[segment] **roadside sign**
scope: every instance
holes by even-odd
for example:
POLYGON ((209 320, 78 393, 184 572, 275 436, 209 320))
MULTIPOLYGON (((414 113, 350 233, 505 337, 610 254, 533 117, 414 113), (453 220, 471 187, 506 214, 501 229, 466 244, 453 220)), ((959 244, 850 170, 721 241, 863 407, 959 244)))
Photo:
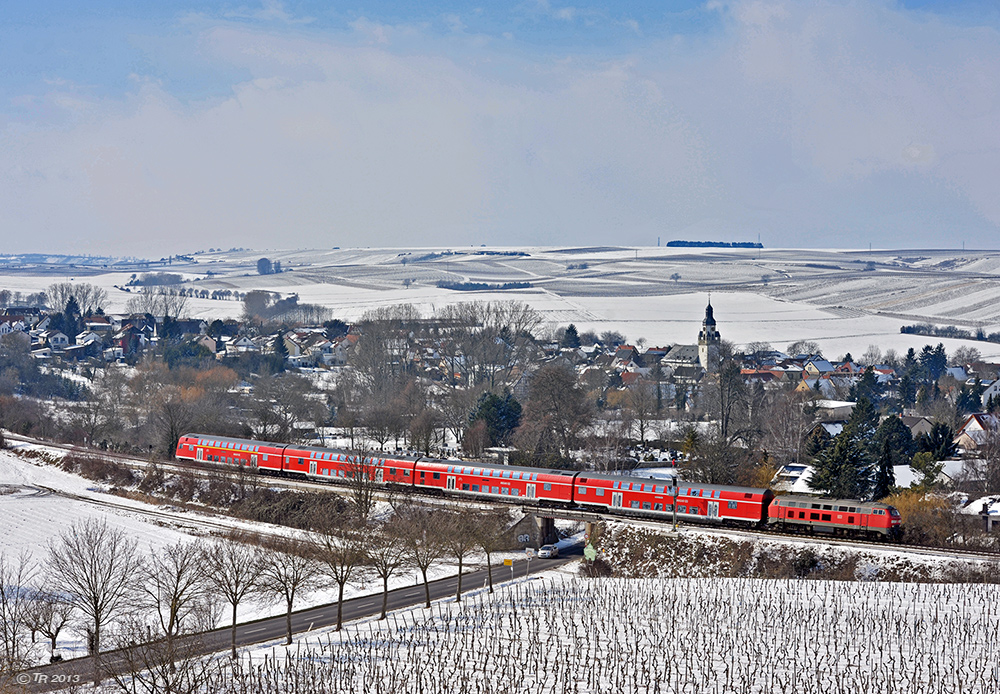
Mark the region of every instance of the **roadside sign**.
POLYGON ((513 560, 511 559, 505 559, 504 561, 504 565, 507 566, 513 566, 513 560))
POLYGON ((536 557, 537 553, 537 552, 535 548, 528 547, 526 548, 525 549, 525 554, 528 559, 536 557))

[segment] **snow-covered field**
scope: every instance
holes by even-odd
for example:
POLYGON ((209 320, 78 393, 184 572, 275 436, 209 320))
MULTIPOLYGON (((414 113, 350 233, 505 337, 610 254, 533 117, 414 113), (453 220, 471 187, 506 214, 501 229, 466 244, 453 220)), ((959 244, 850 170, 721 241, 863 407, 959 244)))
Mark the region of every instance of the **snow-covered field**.
POLYGON ((300 637, 292 647, 264 646, 247 653, 233 674, 226 666, 211 690, 218 692, 254 691, 263 694, 346 692, 422 692, 429 694, 572 692, 577 693, 631 692, 792 693, 810 694, 995 692, 1000 684, 1000 641, 995 637, 1000 614, 1000 587, 993 585, 954 585, 737 579, 582 579, 551 571, 545 578, 505 586, 492 596, 480 591, 460 603, 438 603, 432 609, 394 613, 387 621, 352 624, 339 633, 327 632, 300 637))
MULTIPOLYGON (((195 255, 193 260, 151 268, 195 278, 181 286, 203 289, 264 290, 300 295, 300 302, 330 306, 335 316, 349 321, 376 307, 409 302, 427 316, 449 304, 481 300, 519 300, 537 308, 549 329, 572 322, 581 330, 618 330, 632 340, 644 337, 650 345, 695 341, 710 291, 723 337, 740 344, 763 340, 781 349, 797 339, 816 340, 832 358, 849 351, 858 355, 871 344, 900 351, 942 340, 950 351, 965 341, 899 334, 900 325, 929 322, 995 332, 1000 330, 1000 252, 773 249, 760 250, 665 248, 515 248, 526 255, 484 255, 513 249, 414 249, 410 248, 216 252, 195 255), (484 283, 531 282, 529 289, 461 292, 436 287, 439 281, 484 283), (287 271, 276 275, 256 275, 256 260, 263 256, 280 261, 287 271)), ((0 288, 32 293, 60 281, 90 282, 109 290, 108 311, 121 311, 132 294, 121 289, 132 273, 58 266, 0 269, 0 288)), ((242 304, 232 301, 191 298, 187 310, 196 317, 238 317, 242 304)), ((1000 357, 1000 345, 969 341, 988 357, 1000 357)))
MULTIPOLYGON (((215 514, 190 512, 168 505, 158 506, 113 495, 98 484, 62 470, 56 465, 34 458, 23 458, 10 451, 0 450, 0 516, 3 520, 3 530, 0 536, 0 553, 12 559, 26 552, 41 568, 42 575, 49 547, 74 526, 90 519, 105 520, 113 527, 120 529, 137 542, 139 551, 147 555, 179 541, 205 540, 230 529, 288 537, 296 532, 285 527, 243 521, 215 514)), ((241 622, 284 613, 284 604, 274 600, 261 599, 242 603, 237 614, 241 622)), ((381 580, 361 571, 344 589, 345 598, 381 593, 381 580)), ((304 594, 296 603, 296 610, 337 601, 337 591, 334 586, 304 594)), ((58 648, 65 658, 84 654, 84 643, 79 632, 67 630, 60 637, 58 648)), ((457 574, 457 564, 446 559, 435 563, 428 572, 429 580, 457 574)), ((420 574, 415 569, 401 571, 390 580, 390 589, 420 583, 420 574)), ((502 561, 524 553, 495 553, 492 558, 497 579, 502 579, 502 561)), ((485 563, 485 557, 473 554, 465 559, 466 569, 485 563)), ((15 447, 25 450, 39 449, 35 446, 18 443, 15 447)), ((38 658, 49 654, 39 645, 38 658)))

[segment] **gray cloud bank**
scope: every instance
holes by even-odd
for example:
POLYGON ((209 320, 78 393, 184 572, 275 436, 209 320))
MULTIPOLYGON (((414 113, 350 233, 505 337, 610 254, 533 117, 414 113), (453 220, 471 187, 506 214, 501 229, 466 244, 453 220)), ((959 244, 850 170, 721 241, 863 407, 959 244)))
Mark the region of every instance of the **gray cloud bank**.
POLYGON ((228 21, 193 19, 184 40, 157 50, 194 51, 198 59, 246 74, 227 94, 199 101, 179 100, 161 82, 137 76, 128 95, 100 98, 59 83, 27 105, 51 117, 0 116, 0 227, 7 251, 41 250, 152 255, 215 247, 297 247, 425 245, 656 244, 656 237, 763 241, 770 246, 861 246, 997 247, 999 218, 1000 44, 995 29, 962 25, 878 3, 746 2, 709 7, 723 17, 723 30, 710 36, 650 38, 628 56, 538 55, 498 37, 434 35, 421 29, 357 21, 353 34, 330 38, 294 28, 255 28, 228 21))

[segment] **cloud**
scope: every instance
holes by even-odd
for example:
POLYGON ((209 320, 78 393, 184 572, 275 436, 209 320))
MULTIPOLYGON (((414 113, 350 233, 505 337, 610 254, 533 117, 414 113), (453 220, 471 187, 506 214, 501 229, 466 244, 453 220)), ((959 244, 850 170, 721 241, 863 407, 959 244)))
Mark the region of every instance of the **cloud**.
POLYGON ((188 102, 171 93, 169 81, 139 77, 124 97, 94 96, 57 82, 22 107, 56 114, 42 122, 19 115, 0 120, 0 225, 11 250, 50 248, 154 255, 211 246, 286 247, 421 244, 655 243, 656 236, 750 240, 760 233, 767 245, 944 245, 961 236, 971 245, 994 246, 1000 218, 998 138, 1000 43, 994 29, 956 25, 939 18, 880 4, 751 2, 713 5, 722 23, 719 32, 698 36, 654 36, 644 27, 643 43, 626 54, 537 53, 515 42, 468 41, 459 17, 442 17, 445 35, 425 24, 387 24, 359 17, 344 34, 201 20, 194 25, 200 59, 245 76, 211 98, 188 102))

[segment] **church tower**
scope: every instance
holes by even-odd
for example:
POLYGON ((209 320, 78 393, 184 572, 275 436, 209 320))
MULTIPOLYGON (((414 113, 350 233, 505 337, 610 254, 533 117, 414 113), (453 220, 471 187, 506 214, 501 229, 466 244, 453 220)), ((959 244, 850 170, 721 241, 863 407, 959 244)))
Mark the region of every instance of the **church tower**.
POLYGON ((709 299, 702 328, 699 334, 698 345, 699 361, 702 367, 709 373, 715 373, 718 369, 720 358, 720 349, 721 337, 717 329, 712 306, 709 299))

